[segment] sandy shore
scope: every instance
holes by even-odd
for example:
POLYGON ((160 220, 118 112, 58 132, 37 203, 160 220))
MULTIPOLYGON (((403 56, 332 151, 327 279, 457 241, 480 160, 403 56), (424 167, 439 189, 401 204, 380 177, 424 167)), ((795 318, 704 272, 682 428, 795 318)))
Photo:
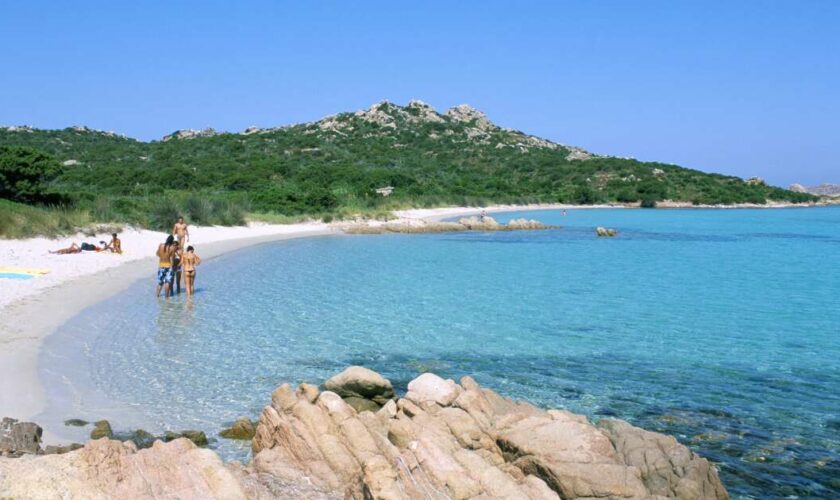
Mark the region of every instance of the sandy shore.
MULTIPOLYGON (((105 236, 87 237, 80 235, 57 239, 38 238, 21 240, 0 240, 0 265, 51 269, 48 275, 27 280, 0 279, 0 410, 0 416, 31 420, 45 408, 46 402, 38 371, 38 355, 44 339, 56 329, 83 309, 122 291, 140 279, 148 279, 153 284, 156 262, 153 256, 158 244, 167 236, 163 233, 143 230, 126 230, 120 235, 125 253, 121 255, 90 252, 67 255, 51 255, 47 251, 68 246, 72 242, 105 240, 105 236)), ((204 260, 248 246, 285 239, 334 234, 335 230, 323 223, 312 222, 286 225, 252 225, 248 227, 195 227, 191 229, 191 242, 204 260)))

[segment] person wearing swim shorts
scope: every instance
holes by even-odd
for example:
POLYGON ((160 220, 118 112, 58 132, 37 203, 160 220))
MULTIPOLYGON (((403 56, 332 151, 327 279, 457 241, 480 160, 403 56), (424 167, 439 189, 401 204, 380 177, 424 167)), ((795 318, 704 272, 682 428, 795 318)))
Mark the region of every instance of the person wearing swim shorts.
POLYGON ((184 277, 187 295, 189 296, 193 295, 196 272, 196 266, 200 264, 201 259, 194 251, 194 246, 188 246, 186 253, 183 254, 181 260, 183 267, 184 277))
POLYGON ((158 284, 156 290, 156 296, 159 297, 162 288, 164 291, 164 296, 168 298, 171 292, 172 278, 172 258, 174 251, 174 237, 170 234, 165 243, 159 245, 156 254, 159 260, 159 264, 157 274, 157 278, 158 284))

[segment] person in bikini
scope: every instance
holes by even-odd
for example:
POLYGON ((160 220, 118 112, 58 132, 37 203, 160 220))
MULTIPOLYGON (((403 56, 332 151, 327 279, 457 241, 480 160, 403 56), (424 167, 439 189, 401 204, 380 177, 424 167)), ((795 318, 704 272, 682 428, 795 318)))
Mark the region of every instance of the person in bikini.
POLYGON ((187 295, 189 296, 193 295, 196 271, 196 266, 201 263, 201 259, 194 251, 194 246, 188 246, 186 252, 182 256, 181 263, 182 263, 187 295))
POLYGON ((184 221, 184 217, 179 217, 177 222, 174 224, 172 233, 176 236, 178 241, 182 248, 184 247, 184 243, 189 241, 189 234, 188 225, 184 221))
POLYGON ((158 298, 163 287, 165 297, 169 297, 171 291, 172 279, 172 261, 174 250, 174 237, 170 234, 165 243, 159 245, 156 254, 159 260, 159 265, 157 275, 158 284, 156 290, 156 295, 158 298))

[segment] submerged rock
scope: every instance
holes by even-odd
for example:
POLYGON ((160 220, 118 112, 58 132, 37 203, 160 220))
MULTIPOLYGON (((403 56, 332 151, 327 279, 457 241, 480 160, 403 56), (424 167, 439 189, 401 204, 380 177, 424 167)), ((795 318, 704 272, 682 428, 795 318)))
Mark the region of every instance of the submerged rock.
POLYGON ((42 428, 33 422, 20 422, 16 419, 5 417, 0 422, 0 456, 8 456, 17 457, 26 454, 35 454, 41 451, 40 445, 43 432, 42 428))
POLYGON ((138 449, 143 449, 151 447, 157 438, 150 433, 142 429, 138 429, 131 433, 128 440, 135 444, 138 449))
POLYGON ((205 433, 203 431, 191 430, 185 430, 180 432, 166 431, 163 437, 163 441, 170 442, 181 438, 185 438, 192 442, 197 446, 202 447, 206 447, 209 443, 205 433))
POLYGON ((220 432, 220 436, 227 439, 242 440, 250 440, 254 437, 256 430, 253 422, 247 417, 239 417, 231 427, 220 432))
POLYGON ((81 427, 89 425, 89 422, 81 419, 69 419, 64 421, 64 425, 67 426, 74 426, 81 427))
POLYGON ((109 421, 105 420, 100 420, 95 423, 93 429, 90 434, 90 438, 96 440, 105 437, 110 438, 114 435, 109 421))

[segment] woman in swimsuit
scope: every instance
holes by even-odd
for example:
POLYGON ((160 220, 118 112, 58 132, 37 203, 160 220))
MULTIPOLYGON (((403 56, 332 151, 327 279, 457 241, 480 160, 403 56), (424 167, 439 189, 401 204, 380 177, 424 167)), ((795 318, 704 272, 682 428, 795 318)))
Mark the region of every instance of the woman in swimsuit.
POLYGON ((201 263, 201 259, 198 255, 194 253, 194 246, 188 246, 186 253, 182 255, 181 262, 183 266, 183 270, 185 277, 185 282, 187 294, 190 297, 194 292, 194 287, 196 271, 196 266, 201 263))

